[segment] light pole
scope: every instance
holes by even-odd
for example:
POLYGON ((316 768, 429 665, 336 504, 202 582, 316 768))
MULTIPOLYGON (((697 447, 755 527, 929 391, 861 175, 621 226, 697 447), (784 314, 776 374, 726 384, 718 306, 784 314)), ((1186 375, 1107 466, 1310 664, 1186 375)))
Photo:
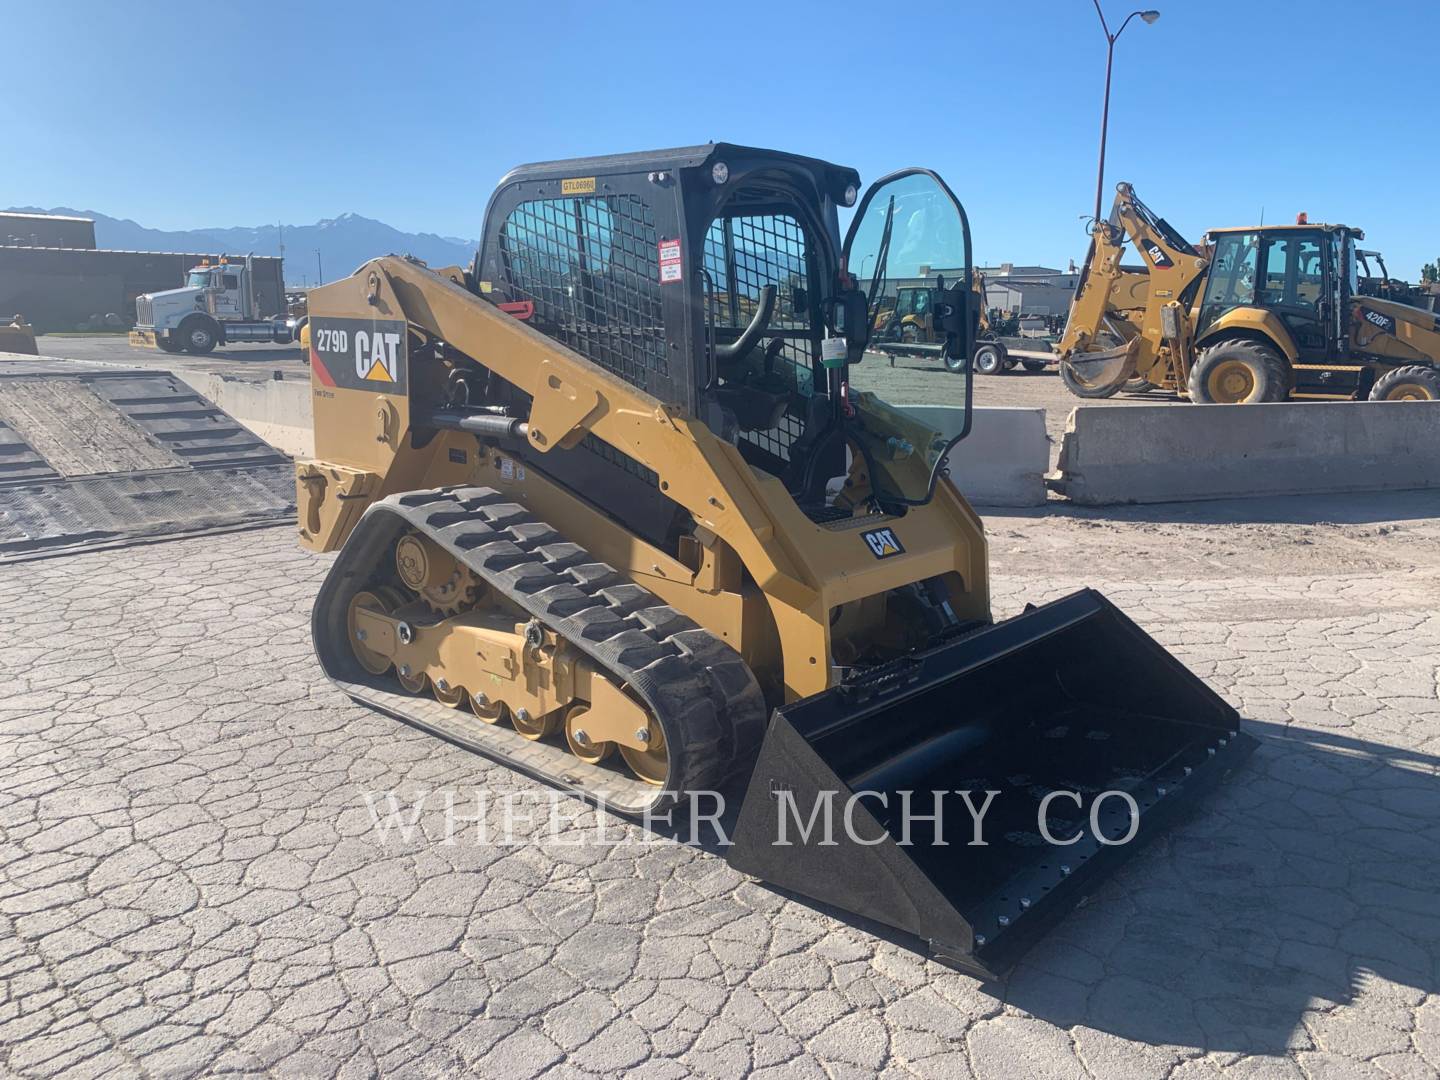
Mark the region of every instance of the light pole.
POLYGON ((1138 15, 1146 24, 1152 24, 1161 16, 1158 10, 1137 10, 1128 15, 1115 33, 1111 34, 1098 0, 1093 1, 1107 40, 1107 62, 1100 142, 1095 209, 1095 219, 1097 223, 1101 219, 1104 170, 1113 56, 1114 44, 1130 21, 1138 15))

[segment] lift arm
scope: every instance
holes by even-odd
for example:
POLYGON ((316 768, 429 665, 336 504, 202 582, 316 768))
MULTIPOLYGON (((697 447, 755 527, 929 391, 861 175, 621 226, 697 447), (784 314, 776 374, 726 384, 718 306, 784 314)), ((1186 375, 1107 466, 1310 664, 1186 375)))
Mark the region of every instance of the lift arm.
POLYGON ((1194 247, 1140 201, 1129 183, 1118 184, 1109 220, 1095 223, 1090 247, 1058 352, 1079 384, 1098 393, 1115 389, 1137 375, 1157 385, 1184 385, 1193 355, 1193 323, 1190 308, 1195 288, 1209 265, 1206 253, 1194 247), (1120 265, 1127 243, 1133 245, 1145 264, 1143 270, 1120 265))

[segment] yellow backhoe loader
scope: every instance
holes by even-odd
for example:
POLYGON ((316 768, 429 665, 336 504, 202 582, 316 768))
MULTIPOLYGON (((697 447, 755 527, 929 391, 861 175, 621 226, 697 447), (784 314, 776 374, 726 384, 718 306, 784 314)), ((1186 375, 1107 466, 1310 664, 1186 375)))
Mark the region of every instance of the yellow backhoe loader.
POLYGON ((1088 589, 999 623, 992 620, 983 525, 945 471, 950 442, 875 397, 849 389, 848 369, 863 358, 887 277, 915 278, 921 265, 965 268, 926 299, 951 348, 968 356, 977 327, 968 226, 958 200, 934 173, 913 168, 881 179, 865 195, 842 245, 837 208, 857 203, 859 177, 852 169, 777 151, 716 145, 525 166, 509 173, 491 198, 474 266, 438 269, 390 255, 308 295, 316 458, 296 463, 301 543, 339 554, 315 601, 312 633, 323 669, 352 697, 623 815, 645 815, 704 791, 744 791, 726 853, 731 864, 776 886, 887 924, 947 963, 981 973, 999 971, 1115 865, 1222 778, 1253 746, 1235 711, 1099 595, 1088 589), (974 847, 960 790, 989 805, 985 847, 974 847), (866 290, 849 273, 858 256, 875 260, 866 290), (796 829, 823 813, 834 833, 796 829))
POLYGON ((1075 395, 1088 398, 1107 397, 1120 390, 1163 388, 1202 403, 1242 403, 1307 399, 1350 400, 1440 400, 1440 320, 1434 313, 1378 296, 1363 295, 1357 267, 1360 230, 1342 225, 1298 224, 1210 230, 1202 244, 1193 246, 1139 200, 1130 184, 1120 182, 1109 219, 1094 224, 1090 249, 1060 346, 1062 380, 1075 395), (1121 265, 1128 244, 1133 246, 1143 265, 1121 265))

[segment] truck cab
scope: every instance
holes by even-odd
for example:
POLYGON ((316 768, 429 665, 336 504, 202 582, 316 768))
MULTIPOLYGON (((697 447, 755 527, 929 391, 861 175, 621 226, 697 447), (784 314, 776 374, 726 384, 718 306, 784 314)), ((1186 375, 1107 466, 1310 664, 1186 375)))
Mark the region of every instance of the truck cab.
POLYGON ((258 293, 250 257, 239 263, 223 259, 213 264, 206 260, 188 270, 182 287, 141 296, 136 301, 137 322, 130 343, 156 347, 168 352, 210 353, 217 345, 239 342, 290 343, 294 333, 291 322, 285 318, 265 318, 260 315, 266 306, 258 293))

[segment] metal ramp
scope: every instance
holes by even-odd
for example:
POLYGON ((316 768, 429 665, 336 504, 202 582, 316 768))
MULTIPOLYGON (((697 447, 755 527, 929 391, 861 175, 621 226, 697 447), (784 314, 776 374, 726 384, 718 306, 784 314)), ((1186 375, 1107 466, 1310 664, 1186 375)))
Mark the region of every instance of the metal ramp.
POLYGON ((284 523, 294 517, 295 487, 290 460, 169 372, 123 369, 68 360, 8 360, 0 365, 0 563, 152 540, 284 523))

